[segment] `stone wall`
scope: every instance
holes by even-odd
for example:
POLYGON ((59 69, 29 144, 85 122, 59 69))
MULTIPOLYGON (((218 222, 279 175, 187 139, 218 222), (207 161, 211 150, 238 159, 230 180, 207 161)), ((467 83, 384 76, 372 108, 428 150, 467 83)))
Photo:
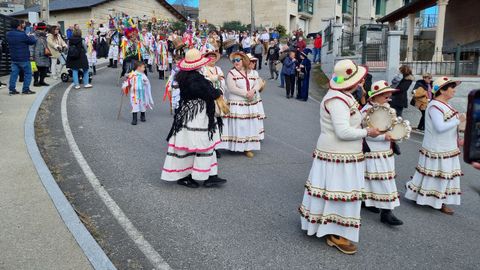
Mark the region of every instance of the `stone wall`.
POLYGON ((66 29, 71 25, 78 24, 84 35, 86 34, 87 28, 87 23, 91 17, 91 13, 90 9, 76 9, 76 10, 56 12, 50 12, 49 24, 54 24, 63 21, 66 29))

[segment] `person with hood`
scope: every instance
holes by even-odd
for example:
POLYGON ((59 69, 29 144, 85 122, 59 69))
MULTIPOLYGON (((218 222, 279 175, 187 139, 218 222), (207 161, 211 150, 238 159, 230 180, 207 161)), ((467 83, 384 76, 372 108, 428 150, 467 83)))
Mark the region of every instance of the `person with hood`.
POLYGON ((414 78, 412 74, 412 71, 409 66, 405 65, 401 65, 399 69, 402 78, 397 84, 392 81, 392 86, 400 91, 393 93, 391 102, 390 103, 391 107, 396 110, 397 116, 402 117, 403 109, 408 107, 408 90, 413 82, 414 78))
POLYGON ((432 78, 431 74, 427 73, 422 75, 423 79, 417 81, 413 89, 414 93, 414 97, 413 98, 414 102, 414 106, 420 110, 422 116, 417 127, 418 130, 425 130, 425 111, 428 105, 428 101, 432 99, 432 78))
POLYGON ((298 100, 307 101, 308 99, 309 86, 311 66, 311 62, 308 57, 308 54, 312 53, 310 49, 305 49, 304 51, 300 53, 300 63, 297 69, 298 70, 297 89, 297 97, 296 97, 298 100))
POLYGON ((74 85, 74 89, 80 89, 79 78, 79 71, 81 70, 83 73, 83 82, 84 88, 91 88, 92 86, 89 82, 89 65, 87 55, 87 47, 86 43, 82 37, 82 33, 80 29, 74 29, 71 39, 69 41, 69 49, 67 54, 67 58, 66 67, 72 69, 74 85))
POLYGON ((39 22, 37 26, 35 33, 37 40, 34 46, 32 46, 33 52, 33 57, 37 67, 38 71, 34 73, 34 86, 38 87, 41 86, 50 86, 44 81, 47 76, 48 67, 50 66, 50 57, 52 54, 48 48, 47 41, 47 35, 46 31, 47 27, 45 23, 39 22))

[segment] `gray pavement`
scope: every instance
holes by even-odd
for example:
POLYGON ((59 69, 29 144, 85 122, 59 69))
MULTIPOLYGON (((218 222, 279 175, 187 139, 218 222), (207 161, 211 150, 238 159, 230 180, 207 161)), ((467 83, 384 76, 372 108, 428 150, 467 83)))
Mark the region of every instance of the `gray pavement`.
MULTIPOLYGON (((300 220, 297 209, 302 199, 303 187, 312 163, 311 155, 319 134, 319 104, 311 100, 306 103, 286 98, 284 90, 277 87, 278 83, 269 81, 263 95, 267 117, 265 121, 266 137, 261 149, 252 160, 240 154, 224 152, 219 162, 219 174, 230 181, 222 188, 193 190, 159 180, 167 146, 165 139, 172 121, 167 104, 161 101, 164 89, 164 81, 159 81, 157 75, 150 75, 156 108, 147 114, 147 122, 131 127, 128 106, 124 106, 121 120, 116 120, 120 99, 120 89, 116 84, 119 70, 113 71, 109 69, 100 73, 92 90, 71 91, 68 101, 68 112, 71 129, 80 149, 99 180, 136 227, 170 265, 174 269, 340 269, 350 268, 371 269, 431 269, 440 268, 463 269, 477 269, 479 261, 480 219, 479 197, 480 173, 464 165, 465 175, 462 179, 462 204, 452 218, 426 207, 420 207, 402 199, 400 207, 394 211, 406 224, 393 229, 380 223, 377 215, 366 212, 362 213, 359 253, 354 256, 346 256, 326 246, 323 239, 307 236, 300 228, 300 220)), ((38 120, 46 135, 38 139, 50 168, 55 170, 61 187, 70 197, 76 208, 92 220, 90 228, 101 245, 119 269, 150 269, 151 265, 118 225, 92 190, 70 152, 62 130, 59 106, 66 84, 53 90, 43 107, 44 115, 38 120)), ((405 190, 404 185, 413 173, 417 161, 420 138, 414 137, 401 145, 403 154, 397 158, 398 188, 402 194, 405 190)), ((224 71, 230 65, 223 59, 224 71)), ((268 77, 264 69, 260 75, 268 77)))
MULTIPOLYGON (((0 269, 92 269, 89 262, 59 215, 47 192, 42 184, 28 153, 24 138, 24 121, 36 95, 22 96, 24 95, 8 96, 8 88, 0 89, 0 141, 0 189, 1 193, 0 200, 0 269)), ((2 82, 8 82, 8 77, 3 77, 2 82)), ((31 88, 35 91, 40 91, 42 88, 31 88)), ((21 91, 20 83, 16 89, 21 91)))

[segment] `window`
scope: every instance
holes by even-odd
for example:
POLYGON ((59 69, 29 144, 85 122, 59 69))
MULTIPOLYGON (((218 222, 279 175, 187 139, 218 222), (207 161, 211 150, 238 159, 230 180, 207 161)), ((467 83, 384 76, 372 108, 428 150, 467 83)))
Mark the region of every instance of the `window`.
POLYGON ((343 1, 342 4, 342 13, 352 14, 353 6, 353 0, 341 0, 343 1))
POLYGON ((376 0, 375 10, 375 14, 378 15, 382 16, 386 15, 386 0, 376 0))

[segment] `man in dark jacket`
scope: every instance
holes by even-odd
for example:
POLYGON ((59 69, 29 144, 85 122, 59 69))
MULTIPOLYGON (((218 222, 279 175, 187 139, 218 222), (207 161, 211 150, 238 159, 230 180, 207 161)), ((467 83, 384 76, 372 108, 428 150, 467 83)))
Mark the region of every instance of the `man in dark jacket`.
POLYGON ((23 21, 15 20, 11 23, 12 30, 8 32, 6 36, 10 52, 11 60, 11 72, 9 84, 9 95, 20 94, 16 90, 16 83, 20 72, 24 72, 24 79, 22 91, 22 94, 36 94, 29 89, 32 78, 31 62, 29 46, 36 44, 36 39, 34 36, 28 35, 24 32, 25 24, 23 21))
POLYGON ((278 72, 276 66, 277 61, 279 61, 279 51, 280 51, 279 47, 276 43, 275 41, 270 41, 270 45, 267 51, 266 61, 268 61, 269 68, 271 76, 270 80, 274 80, 278 79, 278 72))

